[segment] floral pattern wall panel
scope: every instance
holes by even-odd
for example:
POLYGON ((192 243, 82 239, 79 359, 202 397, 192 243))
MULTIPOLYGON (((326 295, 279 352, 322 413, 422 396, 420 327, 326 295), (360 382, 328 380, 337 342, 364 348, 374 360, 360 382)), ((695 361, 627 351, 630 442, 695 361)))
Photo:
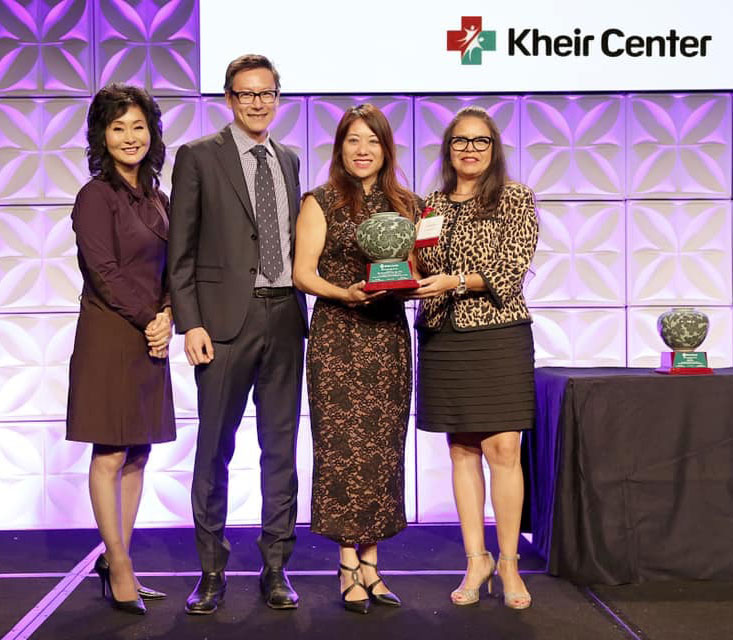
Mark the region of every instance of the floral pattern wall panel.
POLYGON ((624 145, 625 115, 622 96, 613 95, 570 95, 566 96, 527 96, 522 99, 521 134, 522 155, 521 164, 522 181, 529 185, 541 199, 619 199, 625 194, 624 173, 624 145))
POLYGON ((627 157, 628 188, 630 197, 648 199, 681 198, 731 198, 731 94, 637 94, 627 98, 628 124, 627 157))
POLYGON ((731 201, 709 200, 650 201, 634 201, 629 204, 627 271, 630 305, 732 305, 733 293, 731 283, 733 257, 731 253, 731 201))
POLYGON ((95 87, 100 88, 112 82, 123 82, 140 86, 157 95, 197 95, 200 87, 198 34, 199 28, 198 0, 98 0, 98 6, 95 12, 95 87))
POLYGON ((4 0, 0 5, 0 96, 90 95, 92 88, 92 40, 91 3, 87 0, 4 0))
POLYGON ((537 204, 540 229, 537 249, 530 271, 525 280, 525 294, 529 304, 538 307, 602 307, 625 306, 625 214, 623 201, 542 201, 537 204))
POLYGON ((88 179, 88 167, 84 151, 85 147, 86 115, 89 103, 88 99, 10 99, 0 102, 0 204, 51 204, 72 203, 79 189, 88 179))
POLYGON ((77 267, 76 247, 71 226, 70 207, 27 206, 19 207, 0 207, 0 312, 6 313, 64 311, 78 311, 79 305, 78 297, 81 290, 81 276, 77 267))

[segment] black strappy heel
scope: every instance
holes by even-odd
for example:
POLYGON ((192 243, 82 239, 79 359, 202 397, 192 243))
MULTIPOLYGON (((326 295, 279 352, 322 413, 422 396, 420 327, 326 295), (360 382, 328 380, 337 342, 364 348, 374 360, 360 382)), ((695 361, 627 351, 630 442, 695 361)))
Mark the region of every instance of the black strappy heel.
POLYGON ((357 585, 367 590, 365 586, 359 579, 358 571, 360 567, 352 568, 340 563, 337 575, 340 582, 341 570, 351 572, 352 584, 347 587, 341 594, 341 598, 345 609, 354 613, 367 614, 369 611, 369 606, 370 602, 369 598, 358 600, 347 600, 346 597, 357 585))

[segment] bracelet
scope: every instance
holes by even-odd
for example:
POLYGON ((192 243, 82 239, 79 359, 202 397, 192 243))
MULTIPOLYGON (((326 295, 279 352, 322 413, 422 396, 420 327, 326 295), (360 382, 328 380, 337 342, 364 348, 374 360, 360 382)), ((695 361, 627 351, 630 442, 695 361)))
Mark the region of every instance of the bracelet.
POLYGON ((454 295, 459 296, 463 295, 467 292, 466 277, 462 272, 458 273, 459 282, 458 286, 454 290, 454 295))

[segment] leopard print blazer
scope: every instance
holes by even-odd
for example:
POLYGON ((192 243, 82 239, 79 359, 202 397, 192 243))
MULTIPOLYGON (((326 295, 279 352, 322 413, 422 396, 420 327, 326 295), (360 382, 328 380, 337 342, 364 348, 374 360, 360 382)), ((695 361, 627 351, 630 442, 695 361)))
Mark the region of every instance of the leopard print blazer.
POLYGON ((476 200, 469 200, 457 206, 442 192, 434 192, 426 199, 426 206, 434 209, 436 214, 445 216, 439 244, 415 250, 416 267, 423 277, 434 274, 480 273, 486 287, 486 291, 470 291, 461 297, 449 292, 420 301, 416 325, 420 328, 439 330, 449 316, 456 331, 466 331, 532 322, 521 287, 533 257, 538 238, 538 224, 534 194, 526 185, 508 182, 503 188, 496 215, 486 219, 476 218, 476 200))

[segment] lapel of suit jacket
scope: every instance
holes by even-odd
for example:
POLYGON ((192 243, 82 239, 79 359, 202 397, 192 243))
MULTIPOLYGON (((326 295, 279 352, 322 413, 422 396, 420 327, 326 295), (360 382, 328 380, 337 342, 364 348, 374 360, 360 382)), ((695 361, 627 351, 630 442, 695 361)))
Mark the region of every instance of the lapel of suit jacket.
POLYGON ((296 192, 296 186, 299 180, 294 171, 293 163, 289 161, 282 146, 271 138, 269 139, 273 147, 283 173, 287 190, 289 207, 291 245, 294 245, 294 237, 295 225, 299 207, 298 196, 296 192))
POLYGON ((220 152, 216 155, 243 206, 246 213, 255 226, 256 222, 252 205, 247 189, 238 150, 232 134, 229 125, 221 130, 215 140, 220 147, 220 152))

